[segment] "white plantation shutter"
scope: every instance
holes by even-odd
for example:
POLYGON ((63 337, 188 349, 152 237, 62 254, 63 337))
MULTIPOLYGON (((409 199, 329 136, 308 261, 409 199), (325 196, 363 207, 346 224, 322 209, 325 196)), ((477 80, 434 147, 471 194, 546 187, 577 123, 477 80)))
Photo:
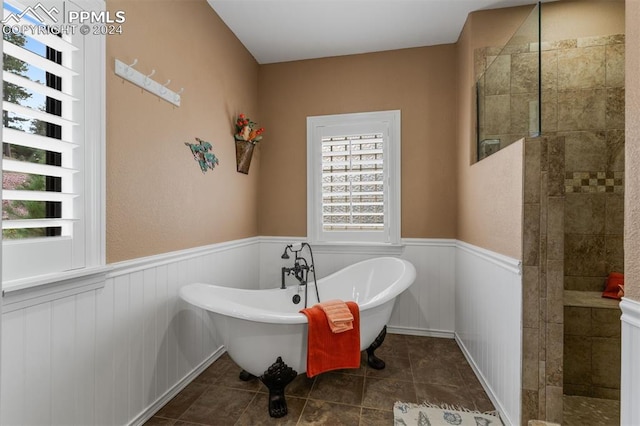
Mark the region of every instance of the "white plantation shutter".
POLYGON ((399 242, 400 212, 400 111, 384 111, 380 112, 308 117, 308 232, 312 242, 357 242, 395 244, 399 242))
MULTIPOLYGON (((103 96, 104 72, 97 67, 103 67, 104 40, 101 36, 64 33, 60 36, 51 32, 26 30, 23 34, 27 38, 3 40, 3 53, 9 60, 22 65, 19 70, 8 68, 6 62, 2 73, 5 90, 3 104, 3 156, 2 160, 3 180, 2 198, 3 202, 3 285, 6 289, 9 281, 82 268, 96 264, 95 238, 90 237, 88 227, 96 224, 94 218, 101 214, 89 212, 96 204, 95 183, 100 180, 100 160, 93 164, 100 152, 102 124, 99 119, 92 124, 87 121, 103 113, 103 96), (29 95, 8 99, 6 87, 29 95), (45 182, 43 186, 32 182, 45 182)), ((32 3, 4 2, 4 18, 23 10, 32 3)), ((36 16, 27 14, 18 21, 10 20, 5 25, 16 28, 20 25, 32 27, 38 23, 36 16)), ((104 8, 104 1, 84 2, 85 6, 104 8)), ((76 7, 74 3, 66 2, 65 8, 76 7)))

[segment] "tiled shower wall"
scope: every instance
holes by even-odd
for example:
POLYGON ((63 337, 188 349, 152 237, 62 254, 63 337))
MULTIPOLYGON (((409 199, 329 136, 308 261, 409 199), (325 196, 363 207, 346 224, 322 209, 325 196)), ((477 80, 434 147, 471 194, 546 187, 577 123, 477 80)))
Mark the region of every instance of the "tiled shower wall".
POLYGON ((525 140, 524 179, 523 288, 523 347, 522 376, 522 424, 526 425, 529 419, 542 419, 562 423, 563 367, 563 320, 564 222, 564 159, 565 145, 563 137, 543 137, 525 140))
POLYGON ((613 307, 577 306, 565 306, 564 351, 564 394, 618 400, 620 399, 621 373, 621 312, 614 300, 603 299, 607 302, 612 302, 613 307))
MULTIPOLYGON (((623 168, 624 159, 620 157, 624 150, 624 35, 597 36, 541 43, 540 47, 542 62, 542 134, 559 132, 567 136, 568 154, 567 185, 573 186, 574 172, 580 181, 586 176, 609 180, 599 186, 611 186, 610 191, 623 189, 621 183, 623 168), (573 156, 573 148, 588 142, 597 152, 582 151, 581 155, 573 156), (605 158, 616 166, 607 168, 602 162, 584 162, 588 159, 605 158)), ((538 130, 534 127, 538 92, 538 43, 508 44, 504 49, 492 47, 480 48, 475 51, 475 69, 480 88, 480 106, 479 129, 482 139, 499 139, 501 149, 519 139, 530 136, 533 131, 538 130)))
POLYGON ((565 225, 565 290, 602 291, 605 277, 612 271, 623 272, 624 142, 624 35, 607 36, 566 40, 543 47, 543 106, 544 110, 543 131, 547 134, 554 132, 565 138, 565 190, 566 194, 565 225))
POLYGON ((479 133, 482 140, 499 140, 501 149, 520 139, 527 137, 533 132, 538 132, 535 122, 530 122, 536 116, 538 97, 538 50, 537 45, 527 43, 518 45, 507 45, 503 49, 488 47, 475 50, 475 62, 476 75, 479 85, 479 118, 479 133))
MULTIPOLYGON (((602 292, 606 277, 612 271, 624 272, 624 256, 623 252, 625 91, 624 86, 624 34, 562 41, 562 47, 547 50, 548 61, 557 63, 557 73, 551 65, 544 70, 548 84, 542 83, 547 95, 543 104, 551 120, 542 123, 545 130, 565 137, 565 251, 564 290, 602 292), (558 122, 553 122, 554 112, 558 122)), ((602 309, 595 306, 565 307, 565 320, 564 353, 566 370, 564 374, 564 393, 618 399, 620 386, 620 311, 615 306, 611 309, 602 309)))

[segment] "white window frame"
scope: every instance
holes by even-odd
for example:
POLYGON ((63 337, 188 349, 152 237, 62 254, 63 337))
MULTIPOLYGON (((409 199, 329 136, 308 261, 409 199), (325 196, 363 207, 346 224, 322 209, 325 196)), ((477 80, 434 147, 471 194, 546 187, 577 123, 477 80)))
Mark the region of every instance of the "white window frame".
MULTIPOLYGON (((53 237, 29 240, 3 241, 2 260, 4 273, 9 275, 7 280, 3 274, 2 286, 3 306, 14 303, 23 307, 27 299, 39 303, 54 294, 67 295, 103 285, 106 274, 105 235, 105 170, 106 149, 105 140, 106 116, 106 40, 104 35, 82 35, 77 33, 78 40, 82 41, 83 60, 80 65, 83 75, 80 83, 84 94, 79 114, 82 123, 80 127, 84 141, 80 153, 82 168, 79 178, 76 182, 81 191, 82 195, 74 206, 82 214, 82 224, 74 228, 73 238, 80 244, 71 244, 73 253, 71 264, 62 265, 58 270, 42 272, 32 265, 40 260, 32 255, 30 263, 24 255, 26 252, 37 253, 39 249, 39 244, 49 245, 54 244, 53 237), (10 264, 13 271, 6 269, 10 264)), ((86 10, 98 11, 106 10, 105 0, 84 0, 80 2, 67 2, 67 8, 79 5, 86 10)), ((49 268, 56 258, 45 260, 49 268)))
POLYGON ((401 241, 401 110, 381 111, 317 116, 307 117, 307 236, 311 243, 318 245, 345 246, 354 245, 371 247, 399 247, 401 241), (323 137, 342 135, 353 131, 362 135, 374 131, 383 132, 384 184, 384 230, 375 232, 361 231, 324 231, 322 223, 322 162, 321 141, 323 137))

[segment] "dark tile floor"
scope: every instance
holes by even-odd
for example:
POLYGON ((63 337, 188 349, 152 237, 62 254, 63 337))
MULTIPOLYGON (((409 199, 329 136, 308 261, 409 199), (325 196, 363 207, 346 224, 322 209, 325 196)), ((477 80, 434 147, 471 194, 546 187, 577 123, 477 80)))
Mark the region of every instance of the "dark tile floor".
POLYGON ((353 425, 393 425, 393 405, 395 401, 448 404, 485 412, 495 409, 454 340, 394 334, 387 334, 385 342, 375 353, 388 364, 384 370, 375 370, 368 367, 363 356, 360 368, 325 373, 310 379, 301 373, 287 388, 288 415, 277 420, 268 416, 268 390, 257 378, 245 383, 237 378, 241 370, 225 353, 156 414, 146 425, 353 425))

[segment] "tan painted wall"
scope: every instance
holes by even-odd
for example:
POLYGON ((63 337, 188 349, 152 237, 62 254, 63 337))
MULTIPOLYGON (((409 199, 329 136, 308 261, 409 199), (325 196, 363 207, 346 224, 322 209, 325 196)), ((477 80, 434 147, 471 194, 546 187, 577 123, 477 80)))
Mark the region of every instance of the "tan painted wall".
POLYGON ((550 3, 542 3, 542 40, 561 40, 584 37, 618 34, 625 33, 625 0, 579 0, 577 1, 558 1, 550 3))
POLYGON ((625 81, 626 103, 626 109, 625 180, 625 236, 624 240, 625 260, 625 292, 626 296, 640 301, 640 145, 640 82, 638 78, 638 72, 640 68, 640 53, 637 48, 640 44, 640 0, 626 0, 626 45, 631 47, 626 50, 626 77, 625 81))
MULTIPOLYGON (((520 180, 515 175, 494 195, 502 198, 478 197, 486 188, 486 167, 471 167, 473 129, 473 48, 503 44, 529 12, 528 7, 476 12, 469 17, 458 44, 258 66, 252 57, 203 0, 162 1, 162 8, 155 2, 108 0, 109 10, 126 10, 125 34, 107 38, 107 258, 112 262, 255 235, 306 235, 306 117, 312 115, 390 109, 403 110, 402 237, 456 238, 517 258, 521 256, 521 213, 518 208, 495 211, 494 205, 520 205, 518 191, 520 180), (129 61, 139 58, 139 70, 158 69, 154 77, 160 82, 172 78, 171 88, 185 87, 183 106, 177 109, 113 75, 113 58, 129 61), (249 176, 236 173, 231 122, 237 112, 245 112, 267 129, 264 141, 255 154, 249 176), (183 143, 197 136, 212 142, 222 165, 203 176, 183 143), (501 223, 500 229, 491 229, 481 211, 493 211, 491 223, 501 223)), ((558 40, 585 28, 571 1, 546 4, 544 8, 558 12, 545 18, 545 34, 558 40)), ((620 33, 619 12, 612 15, 600 13, 603 32, 620 33)), ((510 162, 520 155, 514 150, 502 156, 510 162)))
POLYGON ((530 12, 532 7, 522 7, 478 12, 470 14, 458 41, 458 77, 459 83, 457 120, 458 130, 457 153, 458 181, 458 206, 457 239, 518 259, 522 259, 522 143, 513 144, 500 152, 476 164, 472 164, 475 156, 475 114, 473 106, 475 101, 474 88, 474 50, 481 47, 504 45, 530 12))
POLYGON ((255 158, 248 176, 236 172, 233 132, 234 115, 243 111, 257 121, 257 92, 258 64, 204 0, 158 1, 108 0, 108 10, 125 10, 124 35, 107 36, 107 262, 113 262, 257 235, 257 187, 260 164, 255 158), (138 57, 137 69, 144 72, 157 71, 153 78, 161 83, 171 79, 170 89, 184 88, 181 107, 176 107, 114 75, 114 58, 130 63, 138 57), (195 142, 195 136, 210 142, 221 163, 215 170, 202 173, 184 142, 195 142))
POLYGON ((440 46, 265 65, 260 67, 259 78, 260 113, 268 140, 262 145, 259 205, 259 234, 264 235, 289 236, 306 236, 306 117, 316 115, 400 109, 402 116, 402 237, 456 238, 456 192, 455 176, 456 70, 455 45, 440 46))

